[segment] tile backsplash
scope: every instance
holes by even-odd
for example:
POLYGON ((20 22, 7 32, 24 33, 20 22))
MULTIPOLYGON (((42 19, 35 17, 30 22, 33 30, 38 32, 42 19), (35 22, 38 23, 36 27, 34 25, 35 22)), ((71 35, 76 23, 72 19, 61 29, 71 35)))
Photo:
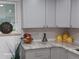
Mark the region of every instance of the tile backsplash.
POLYGON ((79 44, 79 29, 71 28, 73 29, 68 29, 70 33, 73 37, 75 41, 75 42, 79 44))
POLYGON ((47 29, 49 28, 46 28, 42 29, 24 29, 24 32, 31 33, 32 36, 34 40, 42 40, 43 38, 43 33, 46 33, 46 36, 48 40, 53 40, 51 41, 55 40, 56 35, 62 33, 64 29, 57 28, 53 29, 55 28, 51 28, 47 29))
POLYGON ((56 38, 57 33, 58 34, 62 34, 64 31, 68 30, 73 37, 75 42, 79 44, 79 29, 76 29, 72 28, 74 29, 62 28, 51 28, 47 29, 49 28, 40 29, 38 28, 34 29, 30 28, 32 29, 23 29, 25 34, 25 32, 30 33, 31 33, 34 40, 42 40, 43 38, 43 33, 46 33, 47 35, 47 39, 50 40, 55 40, 56 38))

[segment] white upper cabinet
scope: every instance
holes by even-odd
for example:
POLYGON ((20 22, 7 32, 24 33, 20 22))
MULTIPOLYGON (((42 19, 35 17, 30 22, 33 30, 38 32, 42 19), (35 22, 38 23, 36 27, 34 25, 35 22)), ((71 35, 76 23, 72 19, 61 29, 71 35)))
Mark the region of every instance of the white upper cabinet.
POLYGON ((1 1, 22 1, 20 0, 0 0, 1 1))
POLYGON ((79 0, 70 0, 72 1, 71 12, 71 22, 72 28, 79 28, 79 0))
POLYGON ((55 27, 55 18, 56 14, 55 16, 56 10, 56 0, 23 0, 23 28, 37 28, 50 27, 55 27))
POLYGON ((79 21, 78 23, 79 19, 79 0, 23 0, 23 11, 22 9, 23 13, 23 28, 41 28, 46 27, 50 28, 55 27, 62 27, 71 28, 69 27, 75 28, 79 28, 79 21))
POLYGON ((56 17, 55 18, 56 15, 56 0, 46 0, 46 25, 49 27, 56 27, 56 21, 55 23, 56 17))
POLYGON ((71 0, 56 0, 56 23, 57 27, 70 27, 70 10, 71 0))
POLYGON ((23 0, 23 28, 42 28, 45 24, 45 0, 23 0))

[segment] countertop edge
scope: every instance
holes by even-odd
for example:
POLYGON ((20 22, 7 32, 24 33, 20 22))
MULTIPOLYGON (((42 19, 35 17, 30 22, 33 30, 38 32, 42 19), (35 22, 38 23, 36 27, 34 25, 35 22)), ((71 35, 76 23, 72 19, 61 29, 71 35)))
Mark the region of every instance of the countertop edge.
MULTIPOLYGON (((54 42, 56 41, 50 41, 52 42, 48 42, 48 46, 44 45, 39 45, 41 46, 37 45, 35 46, 34 44, 34 46, 31 44, 26 44, 22 43, 22 48, 23 46, 24 50, 29 50, 36 49, 47 48, 60 47, 65 49, 69 51, 78 55, 79 55, 79 51, 74 50, 77 49, 79 49, 79 47, 77 45, 73 44, 60 43, 54 42)), ((39 43, 38 42, 38 44, 39 44, 39 43)))

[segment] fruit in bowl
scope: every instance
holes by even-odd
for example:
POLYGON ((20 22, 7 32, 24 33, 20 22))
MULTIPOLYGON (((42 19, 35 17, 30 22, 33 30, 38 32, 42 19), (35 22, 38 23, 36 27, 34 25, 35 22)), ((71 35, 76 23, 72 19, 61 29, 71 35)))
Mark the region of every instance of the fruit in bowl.
POLYGON ((65 31, 67 32, 64 32, 62 36, 63 40, 63 42, 66 42, 69 36, 70 36, 69 32, 65 31))
POLYGON ((66 42, 71 44, 72 42, 73 44, 74 40, 71 36, 69 37, 68 37, 66 42))
POLYGON ((56 36, 56 42, 60 42, 58 43, 62 42, 62 35, 60 34, 56 36))

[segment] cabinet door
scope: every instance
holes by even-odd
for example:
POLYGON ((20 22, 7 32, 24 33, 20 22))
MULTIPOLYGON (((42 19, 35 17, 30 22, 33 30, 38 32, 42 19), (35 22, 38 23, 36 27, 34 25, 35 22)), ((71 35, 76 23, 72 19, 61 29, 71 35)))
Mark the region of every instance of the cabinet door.
POLYGON ((73 28, 79 28, 79 0, 71 0, 72 2, 71 15, 71 24, 73 28))
POLYGON ((25 59, 50 59, 50 49, 37 49, 33 50, 27 50, 25 54, 25 59))
POLYGON ((79 59, 79 55, 72 53, 73 52, 68 52, 68 59, 79 59))
POLYGON ((45 24, 45 0, 23 0, 23 27, 26 28, 40 28, 44 26, 45 24))
POLYGON ((55 23, 56 17, 56 0, 46 0, 46 25, 49 27, 56 27, 56 21, 55 23))
POLYGON ((70 4, 71 0, 56 0, 56 23, 57 27, 70 27, 70 6, 71 2, 70 4))
POLYGON ((56 48, 58 47, 54 48, 51 48, 51 59, 67 59, 67 55, 66 50, 62 48, 56 48))
MULTIPOLYGON (((4 0, 4 1, 21 1, 21 0, 4 0)), ((2 0, 3 1, 3 0, 2 0)))

